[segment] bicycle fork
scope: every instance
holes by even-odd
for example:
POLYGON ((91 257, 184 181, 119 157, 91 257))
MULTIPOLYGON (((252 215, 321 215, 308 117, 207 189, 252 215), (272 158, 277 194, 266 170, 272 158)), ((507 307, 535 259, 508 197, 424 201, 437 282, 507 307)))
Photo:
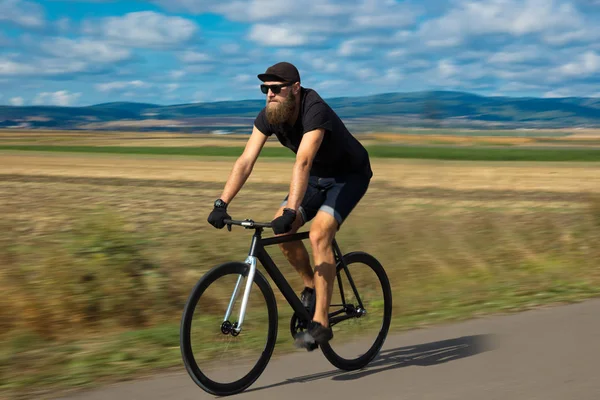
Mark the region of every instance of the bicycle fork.
MULTIPOLYGON (((227 329, 223 330, 223 333, 230 333, 234 336, 238 336, 242 329, 242 325, 244 320, 249 298, 257 267, 257 257, 255 256, 256 242, 260 239, 259 232, 253 236, 250 250, 247 258, 245 262, 249 267, 243 295, 241 307, 239 312, 238 321, 227 329), (231 332, 225 332, 229 330, 231 332)), ((223 324, 225 325, 229 320, 238 297, 244 279, 244 275, 240 275, 238 278, 225 315, 223 324)))

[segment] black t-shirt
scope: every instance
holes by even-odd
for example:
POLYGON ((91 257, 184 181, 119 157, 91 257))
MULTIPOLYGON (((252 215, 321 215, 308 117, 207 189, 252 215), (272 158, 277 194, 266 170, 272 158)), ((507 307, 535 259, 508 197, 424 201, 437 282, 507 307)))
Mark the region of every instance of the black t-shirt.
POLYGON ((287 123, 274 125, 270 124, 266 117, 266 107, 262 109, 256 118, 254 124, 262 133, 268 136, 275 134, 282 145, 297 153, 302 138, 305 133, 320 128, 325 129, 325 136, 314 158, 310 174, 322 177, 330 177, 357 173, 372 176, 368 153, 362 145, 347 129, 342 121, 326 102, 313 89, 301 88, 300 111, 296 122, 293 126, 287 123))

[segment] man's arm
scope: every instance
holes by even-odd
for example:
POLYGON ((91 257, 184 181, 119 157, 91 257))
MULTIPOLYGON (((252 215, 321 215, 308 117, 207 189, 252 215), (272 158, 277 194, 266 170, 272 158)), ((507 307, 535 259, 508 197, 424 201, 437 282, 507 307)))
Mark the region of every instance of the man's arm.
POLYGON ((323 140, 325 134, 325 130, 320 128, 304 134, 297 152, 295 164, 294 164, 287 207, 294 210, 298 210, 306 190, 308 183, 309 173, 315 156, 323 140))
POLYGON ((255 163, 268 137, 264 134, 255 126, 254 126, 250 137, 246 144, 244 151, 235 163, 226 183, 224 189, 220 198, 228 204, 232 201, 244 184, 251 173, 255 163))

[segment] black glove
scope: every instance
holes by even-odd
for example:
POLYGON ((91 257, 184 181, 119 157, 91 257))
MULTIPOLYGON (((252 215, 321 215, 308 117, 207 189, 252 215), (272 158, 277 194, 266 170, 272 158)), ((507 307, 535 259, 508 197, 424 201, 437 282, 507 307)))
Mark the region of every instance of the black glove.
POLYGON ((282 215, 276 218, 272 222, 272 228, 275 234, 283 234, 288 232, 292 229, 292 225, 296 218, 296 212, 291 209, 285 208, 282 215))
POLYGON ((219 207, 215 207, 212 211, 208 217, 207 221, 217 229, 222 229, 225 225, 224 219, 231 219, 226 210, 226 208, 219 207))

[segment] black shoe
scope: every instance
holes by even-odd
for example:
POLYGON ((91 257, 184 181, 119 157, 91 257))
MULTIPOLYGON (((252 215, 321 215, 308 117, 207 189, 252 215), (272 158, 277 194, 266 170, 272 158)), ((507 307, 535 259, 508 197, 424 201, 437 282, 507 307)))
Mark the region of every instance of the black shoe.
POLYGON ((312 319, 314 312, 314 311, 316 300, 316 296, 315 291, 313 288, 305 287, 301 293, 300 298, 301 301, 303 305, 308 311, 312 319))
POLYGON ((308 324, 308 328, 306 331, 300 332, 295 335, 295 346, 299 348, 305 348, 309 351, 316 349, 318 345, 323 344, 327 342, 333 338, 333 333, 330 327, 325 327, 317 322, 312 321, 308 324))

